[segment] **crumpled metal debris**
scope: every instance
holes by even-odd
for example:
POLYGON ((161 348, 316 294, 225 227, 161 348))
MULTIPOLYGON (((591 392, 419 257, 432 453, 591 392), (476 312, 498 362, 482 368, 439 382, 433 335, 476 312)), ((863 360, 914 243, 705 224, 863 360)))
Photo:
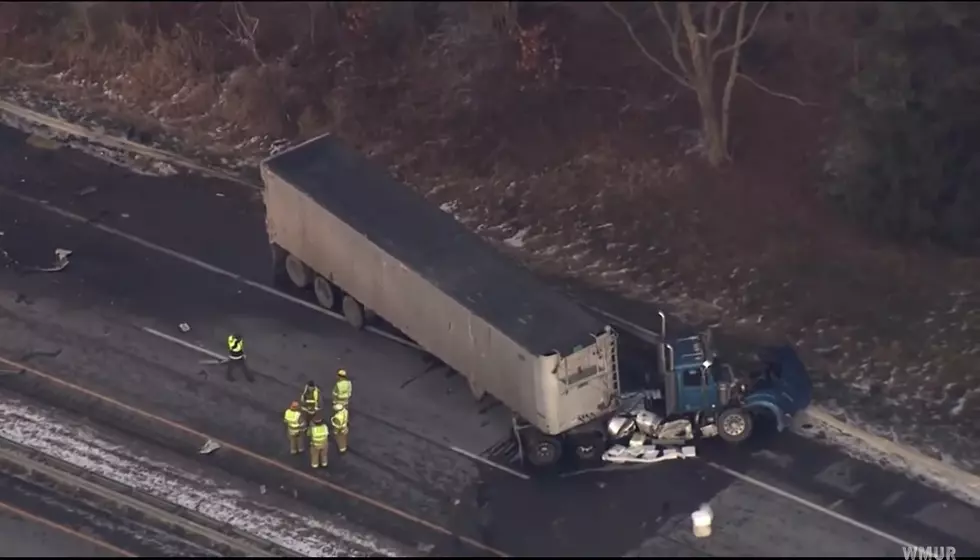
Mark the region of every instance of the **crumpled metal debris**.
POLYGON ((177 326, 181 332, 186 333, 190 331, 191 327, 186 323, 181 323, 177 326))
POLYGON ((69 263, 68 257, 74 252, 67 249, 58 248, 54 250, 55 256, 55 262, 54 266, 48 267, 24 267, 28 270, 43 272, 57 272, 66 268, 69 263))
POLYGON ((210 439, 208 439, 200 449, 198 453, 206 455, 212 453, 221 447, 219 444, 210 439))
POLYGON ((697 454, 695 446, 665 447, 657 445, 637 445, 632 443, 628 446, 615 445, 603 453, 602 460, 609 463, 623 464, 628 463, 651 464, 669 460, 695 458, 697 454))

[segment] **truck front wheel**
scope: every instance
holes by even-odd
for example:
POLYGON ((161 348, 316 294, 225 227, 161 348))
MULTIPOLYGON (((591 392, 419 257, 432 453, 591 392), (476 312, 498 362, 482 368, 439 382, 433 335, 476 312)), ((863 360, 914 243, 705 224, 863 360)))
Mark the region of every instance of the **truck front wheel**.
POLYGON ((343 314, 348 323, 355 329, 359 330, 363 328, 365 324, 365 313, 363 305, 351 296, 345 295, 342 301, 342 308, 343 314))
POLYGON ((527 437, 524 447, 524 452, 530 464, 537 468, 546 468, 551 467, 557 464, 561 456, 561 443, 555 438, 539 434, 534 434, 527 437))
POLYGON ((723 410, 717 420, 718 435, 725 441, 731 443, 741 443, 750 437, 753 429, 753 419, 751 413, 744 409, 735 407, 723 410))

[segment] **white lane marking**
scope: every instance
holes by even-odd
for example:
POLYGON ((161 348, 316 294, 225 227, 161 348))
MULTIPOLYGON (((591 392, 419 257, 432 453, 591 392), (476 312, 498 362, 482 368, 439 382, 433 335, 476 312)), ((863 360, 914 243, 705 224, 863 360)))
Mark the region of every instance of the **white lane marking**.
POLYGON ((708 465, 731 476, 816 511, 822 513, 847 524, 870 533, 901 546, 914 546, 913 544, 900 538, 841 514, 833 510, 810 501, 767 483, 721 465, 708 461, 708 465))
MULTIPOLYGON (((408 432, 432 444, 454 452, 458 454, 525 480, 529 480, 530 476, 485 458, 479 455, 458 447, 452 445, 448 445, 433 439, 412 432, 408 432)), ((140 329, 147 333, 176 344, 186 348, 217 359, 223 360, 225 357, 204 347, 199 346, 176 337, 142 325, 140 329)), ((400 428, 407 431, 404 427, 400 428)))
POLYGON ((195 345, 175 337, 151 328, 142 325, 141 329, 150 334, 156 336, 184 347, 211 357, 218 360, 224 360, 226 357, 203 347, 195 345))
MULTIPOLYGON (((0 186, 0 193, 74 221, 90 225, 104 232, 127 240, 152 250, 235 280, 251 287, 255 288, 337 319, 342 319, 342 316, 305 301, 240 276, 192 257, 158 245, 102 224, 90 221, 73 213, 13 192, 6 188, 0 186)), ((876 535, 902 545, 913 546, 907 542, 852 519, 770 485, 714 463, 707 463, 715 468, 742 480, 749 482, 774 493, 800 503, 876 535)), ((372 330, 377 334, 417 349, 421 348, 382 331, 372 330)), ((612 319, 618 319, 612 314, 587 306, 591 309, 612 319)), ((656 334, 631 324, 634 328, 652 334, 656 334)), ((503 466, 494 464, 498 468, 503 466)))
MULTIPOLYGON (((92 221, 67 210, 62 209, 49 204, 14 192, 4 187, 0 187, 0 193, 20 201, 45 210, 70 220, 88 225, 106 233, 126 240, 146 248, 220 275, 230 278, 243 284, 338 320, 346 320, 342 315, 247 278, 179 252, 156 244, 106 225, 92 221)), ((420 346, 403 338, 368 325, 365 330, 413 349, 424 351, 420 346)))
POLYGON ((63 419, 47 410, 25 404, 15 400, 0 400, 0 436, 7 439, 178 506, 195 511, 213 520, 272 542, 305 557, 401 556, 408 552, 378 540, 372 535, 354 531, 341 521, 334 522, 324 516, 308 517, 252 500, 240 490, 204 476, 196 475, 169 464, 161 463, 127 450, 124 446, 108 441, 90 428, 63 419))

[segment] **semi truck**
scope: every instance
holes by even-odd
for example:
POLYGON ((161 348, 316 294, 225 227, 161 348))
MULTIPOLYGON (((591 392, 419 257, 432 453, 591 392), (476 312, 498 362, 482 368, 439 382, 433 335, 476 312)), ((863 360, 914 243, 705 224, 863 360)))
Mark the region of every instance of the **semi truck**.
MULTIPOLYGON (((525 268, 498 251, 445 212, 334 137, 325 134, 275 154, 261 163, 267 230, 275 273, 280 280, 312 291, 320 306, 340 311, 351 326, 359 329, 378 316, 463 377, 476 399, 489 394, 513 412, 517 450, 522 459, 540 468, 556 464, 566 453, 585 461, 599 459, 613 440, 627 437, 621 420, 610 424, 621 410, 618 332, 574 301, 543 283, 525 268)), ((666 395, 683 396, 683 391, 670 391, 675 377, 696 369, 706 385, 714 378, 704 374, 714 358, 706 344, 697 344, 697 357, 683 351, 675 361, 673 350, 684 342, 659 344, 658 371, 668 379, 666 395)), ((717 414, 708 414, 668 403, 668 410, 676 409, 703 424, 713 422, 717 414)), ((712 398, 704 406, 729 408, 727 401, 712 398)), ((745 421, 740 430, 731 440, 745 439, 745 421)), ((747 417, 750 411, 725 413, 747 417)), ((725 399, 732 393, 724 383, 725 399)), ((690 392, 690 380, 681 384, 690 392)))

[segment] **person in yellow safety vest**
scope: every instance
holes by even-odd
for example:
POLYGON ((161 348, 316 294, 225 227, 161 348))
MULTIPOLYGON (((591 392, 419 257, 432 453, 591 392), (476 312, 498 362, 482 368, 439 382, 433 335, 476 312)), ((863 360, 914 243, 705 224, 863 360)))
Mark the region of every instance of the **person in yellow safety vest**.
POLYGON ((290 445, 290 450, 291 454, 298 454, 304 451, 303 435, 304 421, 298 402, 293 401, 288 409, 284 412, 284 422, 287 427, 287 433, 290 445))
POLYGON ((247 366, 246 361, 243 344, 243 338, 237 333, 230 334, 227 339, 228 353, 228 357, 226 363, 226 376, 229 381, 234 381, 234 377, 233 373, 235 369, 241 369, 247 381, 254 382, 254 378, 247 366))
POLYGON ((309 429, 311 466, 314 468, 327 467, 328 459, 328 443, 329 429, 324 423, 322 419, 318 413, 313 419, 313 423, 309 429))
POLYGON ((346 453, 348 445, 348 409, 343 405, 338 403, 333 406, 334 414, 331 420, 334 429, 334 433, 338 448, 341 453, 346 453))
POLYGON ((304 388, 300 400, 303 412, 310 418, 322 409, 322 402, 319 388, 317 386, 314 381, 310 380, 304 388))
POLYGON ((352 392, 352 386, 350 381, 347 377, 347 372, 343 369, 339 369, 337 372, 337 380, 333 389, 332 396, 334 405, 339 404, 348 407, 352 392))

